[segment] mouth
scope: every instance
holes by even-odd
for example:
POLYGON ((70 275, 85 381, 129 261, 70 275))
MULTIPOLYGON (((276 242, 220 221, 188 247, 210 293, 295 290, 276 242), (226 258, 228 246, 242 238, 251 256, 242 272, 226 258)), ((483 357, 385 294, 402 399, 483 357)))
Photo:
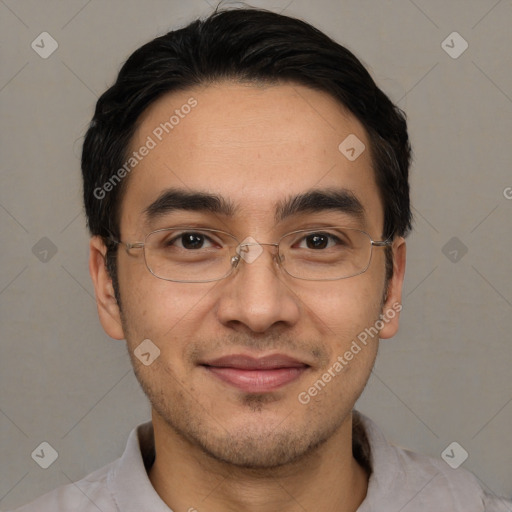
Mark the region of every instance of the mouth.
POLYGON ((275 354, 257 358, 241 354, 234 354, 206 362, 201 364, 212 376, 245 392, 254 393, 262 393, 276 390, 298 379, 311 366, 298 360, 282 354, 275 354))

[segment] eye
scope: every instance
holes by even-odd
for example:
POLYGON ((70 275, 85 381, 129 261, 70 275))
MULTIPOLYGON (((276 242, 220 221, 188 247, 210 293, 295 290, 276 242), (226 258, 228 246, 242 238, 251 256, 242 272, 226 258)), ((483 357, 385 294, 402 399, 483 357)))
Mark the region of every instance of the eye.
POLYGON ((301 239, 299 243, 299 248, 303 248, 315 250, 319 250, 323 249, 330 248, 336 245, 343 245, 343 243, 338 237, 328 233, 318 232, 320 233, 313 233, 309 234, 301 239))
POLYGON ((184 233, 180 233, 179 235, 167 240, 164 246, 173 246, 184 249, 191 250, 196 250, 206 248, 214 246, 213 245, 210 239, 204 234, 196 232, 186 232, 184 233))

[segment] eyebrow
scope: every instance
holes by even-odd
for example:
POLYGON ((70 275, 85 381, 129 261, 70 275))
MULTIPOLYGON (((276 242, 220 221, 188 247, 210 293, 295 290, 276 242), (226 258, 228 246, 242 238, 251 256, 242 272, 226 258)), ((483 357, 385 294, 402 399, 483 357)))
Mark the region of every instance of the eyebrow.
POLYGON ((225 215, 231 217, 235 214, 236 208, 234 204, 220 195, 197 191, 191 192, 175 188, 165 190, 153 203, 143 210, 149 222, 176 210, 206 212, 225 215))
MULTIPOLYGON (((318 213, 331 210, 354 216, 357 220, 364 220, 364 208, 362 204, 352 191, 344 188, 313 189, 297 195, 278 201, 275 206, 275 223, 281 222, 290 217, 305 213, 318 213)), ((183 211, 206 212, 229 217, 233 217, 239 208, 231 201, 217 194, 197 191, 188 191, 176 188, 166 189, 153 203, 143 210, 147 220, 151 222, 174 211, 183 211)))
POLYGON ((358 220, 364 220, 364 208, 360 200, 350 190, 342 188, 334 189, 314 189, 298 195, 290 197, 277 203, 275 213, 275 218, 276 222, 282 221, 288 217, 304 213, 318 213, 331 210, 351 215, 358 220))

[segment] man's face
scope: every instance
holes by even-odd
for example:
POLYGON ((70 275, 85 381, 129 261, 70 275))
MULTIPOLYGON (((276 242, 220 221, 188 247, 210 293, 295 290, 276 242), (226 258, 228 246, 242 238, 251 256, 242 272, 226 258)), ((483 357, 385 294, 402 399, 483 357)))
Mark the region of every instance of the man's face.
MULTIPOLYGON (((147 270, 141 248, 128 252, 119 246, 118 269, 122 316, 112 304, 99 314, 108 333, 115 338, 126 338, 136 373, 153 406, 154 419, 215 458, 242 466, 270 467, 292 461, 331 438, 346 421, 368 378, 377 352, 378 337, 370 338, 341 370, 334 363, 347 352, 360 333, 374 325, 384 311, 400 298, 403 264, 396 268, 385 303, 385 251, 375 247, 368 271, 345 280, 311 281, 293 278, 281 269, 273 257, 277 249, 263 245, 263 253, 251 263, 243 261, 227 279, 205 283, 180 283, 158 279, 147 270), (295 370, 272 370, 277 377, 266 385, 265 369, 256 374, 247 369, 214 367, 217 359, 237 355, 259 358, 276 355, 294 359, 295 370), (135 348, 146 338, 159 348, 160 356, 146 367, 134 355, 135 348), (331 368, 331 376, 306 404, 298 400, 331 368)), ((361 124, 328 95, 297 85, 258 87, 227 82, 167 95, 152 105, 142 116, 130 150, 136 150, 151 137, 157 144, 129 175, 121 210, 120 229, 122 241, 143 241, 147 233, 162 228, 185 225, 227 231, 241 241, 249 236, 261 243, 277 242, 284 233, 312 227, 344 226, 365 230, 375 240, 382 240, 383 208, 372 169, 368 138, 361 124), (334 190, 353 195, 362 205, 362 214, 318 206, 276 219, 276 206, 312 190, 334 190), (146 209, 170 189, 192 193, 199 192, 218 195, 234 206, 232 212, 161 208, 151 217, 146 209), (154 130, 192 97, 198 102, 160 142, 154 130), (368 148, 352 162, 337 147, 352 133, 368 148)), ((398 325, 396 318, 386 323, 380 337, 393 336, 398 325)), ((404 248, 393 247, 399 261, 404 248)), ((228 364, 237 365, 237 357, 228 364)))

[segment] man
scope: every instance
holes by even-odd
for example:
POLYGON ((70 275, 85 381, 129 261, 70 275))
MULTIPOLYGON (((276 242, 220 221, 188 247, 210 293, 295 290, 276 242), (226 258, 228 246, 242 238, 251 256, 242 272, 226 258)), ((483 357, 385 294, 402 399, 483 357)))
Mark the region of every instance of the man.
POLYGON ((126 340, 137 378, 152 404, 152 421, 133 430, 123 457, 77 483, 55 490, 19 511, 255 511, 511 511, 512 504, 486 494, 471 473, 388 445, 374 423, 353 410, 373 367, 380 338, 390 338, 397 332, 406 254, 404 238, 411 227, 408 176, 410 149, 404 116, 378 88, 355 56, 306 23, 266 11, 243 9, 216 12, 207 19, 153 40, 135 52, 124 65, 115 84, 100 98, 84 144, 82 162, 85 207, 91 233, 90 266, 101 323, 110 337, 126 340))

